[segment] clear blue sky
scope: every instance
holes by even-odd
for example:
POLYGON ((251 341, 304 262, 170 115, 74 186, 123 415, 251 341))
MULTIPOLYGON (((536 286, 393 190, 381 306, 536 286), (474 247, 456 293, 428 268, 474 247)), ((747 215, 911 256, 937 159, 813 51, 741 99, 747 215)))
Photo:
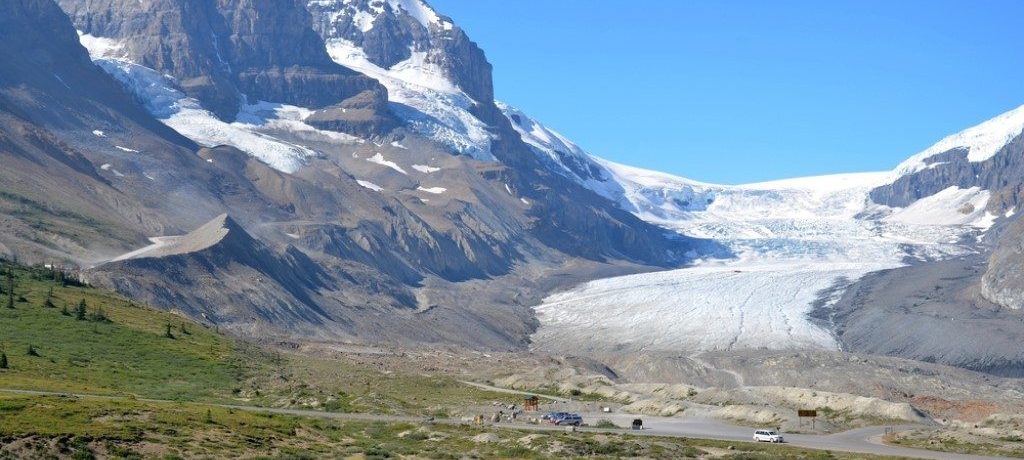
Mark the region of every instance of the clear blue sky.
POLYGON ((902 0, 830 1, 536 0, 492 1, 466 0, 427 0, 441 13, 452 17, 484 49, 495 68, 496 95, 566 135, 592 153, 617 161, 717 183, 738 183, 824 173, 886 170, 945 136, 1024 104, 1024 1, 980 1, 902 0))

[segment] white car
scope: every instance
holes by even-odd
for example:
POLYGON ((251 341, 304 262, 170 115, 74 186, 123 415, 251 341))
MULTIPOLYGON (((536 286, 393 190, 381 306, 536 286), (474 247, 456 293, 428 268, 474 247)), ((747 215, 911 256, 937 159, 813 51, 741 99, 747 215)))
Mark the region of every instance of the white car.
POLYGON ((756 442, 762 442, 781 443, 785 441, 782 436, 776 432, 771 430, 756 430, 753 436, 753 440, 756 442))

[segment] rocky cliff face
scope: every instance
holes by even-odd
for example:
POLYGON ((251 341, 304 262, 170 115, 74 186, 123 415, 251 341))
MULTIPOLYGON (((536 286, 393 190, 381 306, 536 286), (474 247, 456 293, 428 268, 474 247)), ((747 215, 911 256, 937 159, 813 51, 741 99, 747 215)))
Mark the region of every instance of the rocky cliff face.
POLYGON ((985 298, 994 303, 1019 312, 1024 309, 1024 220, 1018 218, 1004 230, 989 259, 987 268, 981 279, 981 293, 985 298))
POLYGON ((923 160, 928 167, 900 177, 892 183, 872 191, 870 197, 874 202, 894 207, 906 207, 920 199, 931 196, 949 187, 957 187, 963 189, 975 187, 990 191, 993 197, 988 204, 988 210, 997 215, 1018 207, 1024 196, 1024 135, 1018 135, 1002 147, 989 159, 982 161, 972 161, 968 158, 969 148, 960 147, 934 155, 923 160))
POLYGON ((186 94, 201 101, 206 108, 226 120, 233 120, 243 102, 272 101, 316 108, 333 105, 357 95, 381 101, 386 100, 386 90, 372 79, 336 64, 328 56, 321 39, 310 27, 310 17, 302 6, 292 1, 244 1, 156 0, 142 3, 135 0, 62 0, 61 5, 69 14, 80 31, 93 36, 115 39, 123 48, 119 52, 136 63, 175 77, 186 94))

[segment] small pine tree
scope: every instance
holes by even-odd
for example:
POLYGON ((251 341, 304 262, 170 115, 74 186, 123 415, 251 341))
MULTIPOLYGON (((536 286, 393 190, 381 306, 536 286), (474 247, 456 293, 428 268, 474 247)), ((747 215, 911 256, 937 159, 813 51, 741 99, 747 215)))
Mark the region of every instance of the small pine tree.
POLYGON ((186 323, 182 322, 179 328, 182 334, 187 335, 191 335, 191 334, 186 327, 186 323))
POLYGON ((205 423, 210 424, 214 423, 211 410, 207 408, 205 419, 205 423))
POLYGON ((61 314, 64 316, 71 316, 70 310, 69 312, 66 302, 62 307, 61 314))
POLYGON ((27 355, 29 356, 33 356, 37 357, 40 356, 37 349, 32 345, 30 344, 28 347, 27 351, 27 355))
POLYGON ((7 369, 9 368, 7 356, 5 352, 0 352, 0 369, 7 369))
POLYGON ((86 301, 82 298, 76 308, 76 320, 86 320, 87 308, 86 301))
POLYGON ((167 325, 166 323, 165 337, 171 339, 175 339, 175 337, 172 333, 172 326, 168 323, 167 325))

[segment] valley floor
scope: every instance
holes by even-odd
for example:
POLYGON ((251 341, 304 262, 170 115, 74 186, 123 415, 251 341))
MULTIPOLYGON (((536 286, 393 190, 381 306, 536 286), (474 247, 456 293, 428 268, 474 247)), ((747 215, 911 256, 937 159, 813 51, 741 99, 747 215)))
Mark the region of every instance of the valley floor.
POLYGON ((787 434, 786 445, 765 445, 748 443, 752 428, 729 425, 710 420, 646 417, 644 431, 625 430, 635 416, 624 414, 583 414, 589 419, 600 420, 602 427, 583 427, 574 432, 546 424, 512 423, 473 424, 457 419, 328 412, 320 410, 223 405, 89 396, 0 389, 0 402, 7 440, 0 448, 0 456, 25 456, 67 454, 74 458, 89 456, 124 458, 154 457, 173 458, 237 455, 244 458, 272 453, 279 458, 307 458, 360 454, 368 458, 408 457, 446 458, 469 455, 511 458, 563 458, 570 455, 597 458, 636 456, 655 458, 738 458, 746 454, 768 459, 800 457, 855 458, 926 458, 955 460, 989 458, 888 446, 879 441, 886 428, 876 427, 823 436, 787 434), (54 408, 64 413, 55 420, 54 408))

